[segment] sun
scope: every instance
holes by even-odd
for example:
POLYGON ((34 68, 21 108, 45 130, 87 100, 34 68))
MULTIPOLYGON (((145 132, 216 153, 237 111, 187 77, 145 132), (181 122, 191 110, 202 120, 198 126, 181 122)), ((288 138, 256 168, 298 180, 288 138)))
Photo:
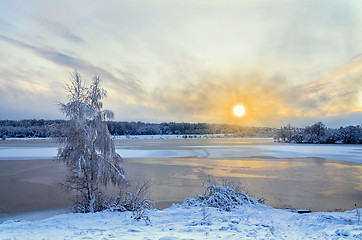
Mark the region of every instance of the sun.
POLYGON ((245 112, 246 111, 244 106, 240 104, 239 104, 235 106, 234 106, 233 110, 233 114, 237 117, 241 117, 244 116, 245 112))

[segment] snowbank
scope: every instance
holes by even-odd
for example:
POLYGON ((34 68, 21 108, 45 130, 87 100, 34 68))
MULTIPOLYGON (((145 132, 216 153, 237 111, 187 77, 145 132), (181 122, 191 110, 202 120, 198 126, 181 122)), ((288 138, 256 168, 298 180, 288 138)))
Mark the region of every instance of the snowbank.
MULTIPOLYGON (((123 139, 139 139, 143 140, 150 139, 181 139, 190 138, 188 139, 195 138, 203 139, 214 138, 232 138, 233 136, 234 135, 224 134, 193 134, 173 135, 163 135, 159 134, 161 135, 112 135, 112 139, 122 140, 123 139)), ((45 138, 34 137, 30 137, 28 138, 7 138, 6 141, 34 141, 54 140, 54 138, 47 137, 45 138)))
POLYGON ((221 211, 215 208, 192 207, 184 205, 176 205, 162 211, 154 210, 146 212, 151 221, 151 225, 147 225, 143 220, 134 220, 130 212, 105 212, 82 214, 64 214, 40 221, 35 222, 21 221, 7 221, 0 225, 0 239, 158 239, 162 240, 187 239, 362 239, 362 223, 358 223, 356 210, 339 213, 329 213, 323 212, 300 214, 287 210, 279 210, 260 204, 246 204, 232 209, 232 211, 221 211))
POLYGON ((178 135, 113 135, 112 138, 115 139, 188 139, 199 139, 218 138, 233 138, 233 135, 223 134, 182 134, 178 135))

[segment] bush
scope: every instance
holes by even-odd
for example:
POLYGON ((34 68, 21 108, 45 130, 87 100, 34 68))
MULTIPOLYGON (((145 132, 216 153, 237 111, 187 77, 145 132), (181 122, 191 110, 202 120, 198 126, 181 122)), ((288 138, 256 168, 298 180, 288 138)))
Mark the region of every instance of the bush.
POLYGON ((212 207, 220 209, 226 211, 231 211, 232 208, 245 204, 256 204, 259 200, 250 197, 243 193, 242 188, 240 183, 236 183, 227 179, 223 179, 221 185, 216 182, 213 178, 209 177, 203 184, 205 188, 204 195, 198 195, 194 197, 185 199, 183 203, 189 206, 193 206, 212 207))
POLYGON ((120 193, 115 199, 110 199, 102 204, 103 210, 118 211, 132 211, 134 220, 139 220, 143 219, 147 224, 151 224, 149 217, 145 215, 145 210, 149 210, 154 208, 154 204, 149 197, 149 189, 151 185, 151 181, 145 180, 142 184, 138 183, 134 185, 124 185, 120 189, 120 193))
MULTIPOLYGON (((86 213, 90 212, 88 199, 87 199, 85 194, 81 194, 83 195, 77 195, 73 200, 72 208, 72 212, 79 213, 86 213)), ((97 212, 105 210, 108 208, 108 202, 109 202, 103 192, 97 190, 96 195, 93 210, 93 212, 97 212)))
MULTIPOLYGON (((134 184, 136 185, 126 184, 126 183, 120 186, 120 194, 116 197, 108 197, 100 191, 96 193, 96 197, 94 207, 94 212, 106 210, 123 212, 124 211, 132 211, 135 219, 144 219, 144 214, 145 210, 149 210, 155 208, 153 203, 149 197, 149 189, 151 185, 150 181, 146 180, 141 184, 134 184)), ((76 197, 73 204, 72 208, 73 212, 82 213, 90 212, 88 208, 88 203, 87 199, 84 194, 76 197)))

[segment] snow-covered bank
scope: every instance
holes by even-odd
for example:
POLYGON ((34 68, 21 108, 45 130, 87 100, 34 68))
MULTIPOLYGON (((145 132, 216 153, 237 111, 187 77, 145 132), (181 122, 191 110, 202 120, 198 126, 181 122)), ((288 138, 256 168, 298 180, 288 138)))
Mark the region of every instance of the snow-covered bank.
POLYGON ((185 134, 183 135, 115 135, 111 137, 114 139, 119 139, 117 140, 126 139, 173 139, 188 139, 186 138, 193 139, 200 139, 219 138, 228 138, 232 137, 232 135, 224 134, 185 134))
MULTIPOLYGON (((199 139, 220 138, 230 138, 234 136, 227 134, 194 134, 174 135, 163 135, 159 134, 161 135, 112 135, 112 139, 118 140, 133 139, 138 139, 142 140, 149 139, 180 139, 195 138, 199 139)), ((50 138, 48 137, 44 138, 34 137, 30 137, 26 138, 7 138, 6 141, 45 141, 54 140, 54 138, 50 138)))
POLYGON ((64 214, 40 221, 35 222, 21 221, 8 221, 0 225, 0 239, 164 239, 253 239, 362 239, 362 223, 358 223, 356 210, 339 213, 333 213, 321 212, 305 214, 300 214, 287 210, 279 210, 260 204, 252 205, 244 204, 233 209, 229 212, 218 210, 214 208, 191 207, 184 205, 177 205, 161 211, 155 210, 146 212, 152 223, 148 226, 144 220, 133 220, 131 212, 105 212, 82 214, 64 214))

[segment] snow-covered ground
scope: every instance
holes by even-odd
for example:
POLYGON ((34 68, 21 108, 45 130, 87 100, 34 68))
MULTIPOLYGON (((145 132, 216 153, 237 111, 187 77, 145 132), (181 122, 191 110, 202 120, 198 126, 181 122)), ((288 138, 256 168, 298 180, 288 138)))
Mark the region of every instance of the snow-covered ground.
POLYGON ((147 211, 145 215, 151 220, 151 225, 147 225, 144 220, 134 220, 130 212, 105 212, 82 214, 64 214, 36 222, 20 221, 7 221, 0 225, 0 239, 154 239, 165 240, 188 239, 362 239, 362 222, 358 223, 356 210, 339 213, 329 213, 323 212, 300 214, 287 210, 279 210, 260 204, 255 205, 245 204, 233 209, 229 212, 221 211, 214 208, 191 207, 184 205, 175 205, 170 208, 161 211, 155 210, 147 211))

